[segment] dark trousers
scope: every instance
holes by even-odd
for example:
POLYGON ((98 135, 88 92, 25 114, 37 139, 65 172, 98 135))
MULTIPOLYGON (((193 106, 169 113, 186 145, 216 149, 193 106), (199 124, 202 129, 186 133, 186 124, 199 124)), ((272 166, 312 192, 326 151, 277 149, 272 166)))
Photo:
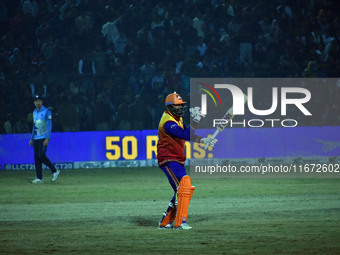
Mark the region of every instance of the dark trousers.
POLYGON ((42 163, 43 163, 50 168, 52 173, 56 172, 56 169, 46 155, 47 146, 43 146, 43 143, 45 139, 40 139, 38 140, 34 140, 33 146, 34 150, 34 155, 36 171, 37 178, 42 179, 42 163))

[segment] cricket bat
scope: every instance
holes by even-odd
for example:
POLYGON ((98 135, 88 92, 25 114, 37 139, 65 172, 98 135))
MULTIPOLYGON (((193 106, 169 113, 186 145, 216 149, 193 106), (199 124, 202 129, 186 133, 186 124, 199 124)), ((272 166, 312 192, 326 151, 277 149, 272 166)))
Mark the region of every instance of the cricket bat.
MULTIPOLYGON (((230 108, 229 108, 225 115, 224 114, 223 119, 227 121, 222 124, 219 124, 216 126, 216 130, 212 136, 210 137, 213 139, 215 139, 217 135, 225 129, 228 125, 230 121, 230 120, 234 118, 233 110, 233 106, 230 108)), ((244 104, 246 103, 248 99, 247 95, 244 94, 244 104)), ((209 144, 206 144, 205 147, 206 150, 209 146, 209 144)))

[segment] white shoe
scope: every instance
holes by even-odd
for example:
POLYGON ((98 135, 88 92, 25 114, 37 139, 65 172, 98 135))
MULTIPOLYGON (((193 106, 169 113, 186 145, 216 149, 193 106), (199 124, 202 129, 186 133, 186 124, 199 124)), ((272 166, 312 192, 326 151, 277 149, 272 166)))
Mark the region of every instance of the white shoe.
POLYGON ((160 226, 161 222, 161 220, 158 225, 158 229, 172 229, 172 223, 170 223, 163 227, 164 226, 160 226))
POLYGON ((181 230, 188 230, 192 229, 191 225, 190 227, 188 223, 184 222, 182 222, 182 224, 178 227, 174 229, 181 230))
POLYGON ((37 178, 33 180, 30 182, 36 184, 43 183, 43 180, 41 179, 37 178))
POLYGON ((52 174, 52 177, 51 182, 52 182, 56 181, 60 173, 60 170, 57 170, 56 172, 52 174))

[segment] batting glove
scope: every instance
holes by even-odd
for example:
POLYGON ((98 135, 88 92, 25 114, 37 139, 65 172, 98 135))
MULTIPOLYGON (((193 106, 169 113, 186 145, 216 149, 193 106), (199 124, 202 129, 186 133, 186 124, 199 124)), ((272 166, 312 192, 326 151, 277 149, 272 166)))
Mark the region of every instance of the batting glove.
POLYGON ((213 148, 217 142, 218 140, 215 138, 207 137, 205 138, 201 138, 201 143, 204 143, 205 144, 205 148, 209 147, 210 146, 213 148))
POLYGON ((205 116, 206 115, 202 114, 201 109, 200 107, 192 107, 194 108, 190 108, 189 111, 191 116, 195 122, 199 123, 199 122, 203 116, 204 118, 205 116))

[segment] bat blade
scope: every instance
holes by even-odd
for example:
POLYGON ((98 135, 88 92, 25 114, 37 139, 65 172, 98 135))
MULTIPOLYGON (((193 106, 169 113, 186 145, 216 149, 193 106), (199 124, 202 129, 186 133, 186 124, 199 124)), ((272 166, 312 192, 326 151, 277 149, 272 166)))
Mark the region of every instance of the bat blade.
MULTIPOLYGON (((232 108, 231 106, 223 117, 222 119, 223 119, 226 121, 221 124, 217 125, 216 127, 220 132, 224 130, 228 125, 230 122, 230 120, 234 118, 233 109, 233 105, 232 108)), ((244 94, 244 104, 246 103, 248 99, 247 95, 244 94)))
MULTIPOLYGON (((234 118, 233 110, 233 106, 229 108, 225 115, 224 115, 222 119, 226 120, 223 123, 219 124, 216 126, 216 130, 212 136, 210 137, 213 139, 215 139, 217 135, 225 129, 233 118, 234 118)), ((247 95, 244 94, 244 104, 246 103, 248 99, 247 95)), ((209 146, 207 143, 205 146, 205 148, 206 150, 209 146)))

